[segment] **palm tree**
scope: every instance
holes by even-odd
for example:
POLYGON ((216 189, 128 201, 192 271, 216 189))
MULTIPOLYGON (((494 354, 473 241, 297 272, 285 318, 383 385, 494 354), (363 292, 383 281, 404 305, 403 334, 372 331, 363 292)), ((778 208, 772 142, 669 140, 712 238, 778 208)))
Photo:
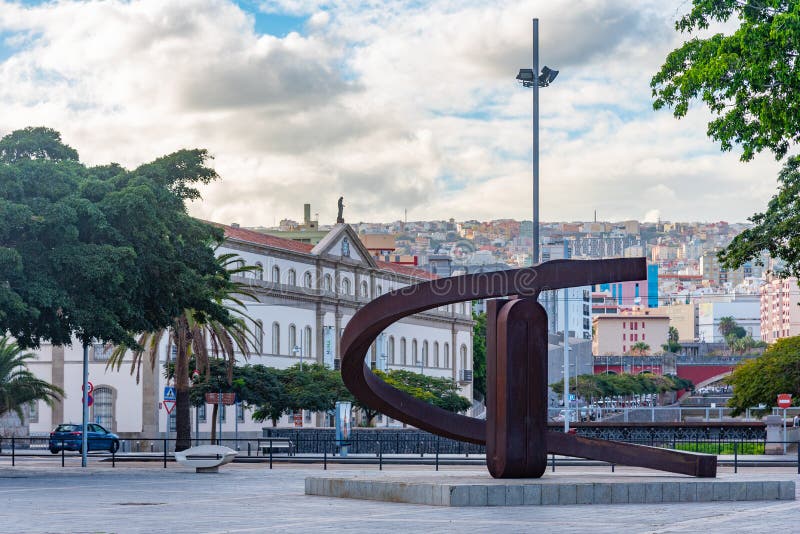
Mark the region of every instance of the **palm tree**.
POLYGON ((731 316, 725 316, 720 318, 718 329, 723 338, 726 338, 735 331, 738 325, 735 319, 731 316))
POLYGON ((23 352, 21 348, 7 337, 1 337, 0 342, 0 416, 10 411, 14 411, 23 422, 24 420, 23 405, 35 401, 42 400, 49 405, 64 396, 62 389, 36 377, 27 367, 27 361, 36 358, 35 354, 23 352))
POLYGON ((630 353, 635 355, 642 356, 646 356, 651 348, 647 343, 640 341, 635 343, 631 346, 630 353))
MULTIPOLYGON (((256 345, 246 321, 253 321, 245 314, 246 306, 240 297, 245 296, 254 298, 247 284, 232 280, 232 277, 262 269, 258 266, 247 266, 234 254, 224 254, 217 257, 217 261, 225 274, 220 274, 212 282, 216 289, 214 299, 228 311, 228 320, 223 322, 189 309, 174 319, 171 328, 141 333, 137 339, 138 347, 133 348, 131 364, 131 374, 136 373, 137 384, 140 377, 141 364, 147 354, 151 368, 155 368, 158 358, 158 349, 165 335, 176 349, 173 378, 175 382, 176 398, 176 452, 191 447, 191 423, 189 389, 190 385, 189 360, 194 356, 198 369, 208 375, 210 358, 220 358, 226 361, 228 369, 227 379, 230 383, 237 351, 247 358, 250 353, 250 347, 256 345)), ((130 347, 120 346, 115 349, 106 366, 120 369, 125 354, 130 347)), ((171 353, 168 349, 166 363, 170 363, 171 353)), ((214 405, 214 415, 218 408, 214 405)))

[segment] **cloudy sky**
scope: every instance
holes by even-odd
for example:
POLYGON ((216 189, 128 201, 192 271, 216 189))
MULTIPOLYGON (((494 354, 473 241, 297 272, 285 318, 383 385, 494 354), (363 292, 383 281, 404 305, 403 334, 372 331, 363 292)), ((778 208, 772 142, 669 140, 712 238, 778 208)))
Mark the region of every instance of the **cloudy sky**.
POLYGON ((191 207, 195 215, 225 223, 272 225, 283 218, 302 219, 302 204, 309 201, 323 224, 334 222, 337 197, 344 195, 348 222, 398 220, 407 208, 409 219, 531 218, 531 93, 513 80, 518 70, 531 63, 531 17, 540 17, 541 62, 561 72, 555 84, 541 92, 542 220, 590 220, 597 209, 599 219, 740 220, 763 208, 774 189, 778 165, 768 153, 745 165, 705 137, 707 114, 699 104, 680 122, 668 111, 652 112, 649 80, 682 37, 674 31, 674 20, 690 7, 688 0, 564 0, 560 1, 468 0, 190 0, 0 1, 0 135, 33 124, 57 129, 89 165, 116 161, 130 168, 183 147, 209 148, 222 180, 204 189, 204 200, 191 207))

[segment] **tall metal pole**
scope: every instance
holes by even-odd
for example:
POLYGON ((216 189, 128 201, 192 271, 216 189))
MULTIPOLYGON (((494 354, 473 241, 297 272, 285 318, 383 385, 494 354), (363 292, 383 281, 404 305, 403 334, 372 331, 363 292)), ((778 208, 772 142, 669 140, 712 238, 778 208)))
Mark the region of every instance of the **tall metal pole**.
POLYGON ((83 388, 82 411, 81 467, 87 467, 88 435, 88 399, 89 395, 88 386, 88 343, 83 343, 83 388))
POLYGON ((533 125, 533 145, 532 149, 533 167, 533 248, 532 265, 538 264, 540 260, 539 249, 539 69, 538 38, 538 18, 532 19, 533 44, 532 48, 533 80, 533 109, 532 113, 533 125))
POLYGON ((563 289, 564 295, 564 372, 564 402, 566 411, 564 421, 564 432, 569 432, 569 421, 571 415, 569 405, 569 338, 568 313, 569 303, 568 288, 563 289))

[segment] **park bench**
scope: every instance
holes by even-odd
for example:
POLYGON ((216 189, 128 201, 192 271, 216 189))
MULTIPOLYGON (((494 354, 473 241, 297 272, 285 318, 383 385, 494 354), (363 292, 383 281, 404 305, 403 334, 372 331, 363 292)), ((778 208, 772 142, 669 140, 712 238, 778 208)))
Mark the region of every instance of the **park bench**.
POLYGON ((188 467, 195 467, 197 473, 214 472, 218 472, 219 466, 232 462, 237 454, 236 451, 227 447, 215 445, 200 445, 179 452, 175 452, 174 456, 177 462, 188 467))
POLYGON ((277 450, 285 450, 290 457, 294 451, 294 446, 292 441, 286 438, 263 438, 258 440, 257 448, 258 448, 263 456, 269 455, 271 451, 273 453, 277 450))

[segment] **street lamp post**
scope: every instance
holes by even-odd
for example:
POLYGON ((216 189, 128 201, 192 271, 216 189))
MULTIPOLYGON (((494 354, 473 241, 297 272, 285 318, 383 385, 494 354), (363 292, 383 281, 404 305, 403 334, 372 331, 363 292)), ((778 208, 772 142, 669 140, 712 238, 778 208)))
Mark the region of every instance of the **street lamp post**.
POLYGON ((532 113, 533 127, 533 144, 532 148, 533 156, 533 218, 532 222, 533 246, 532 265, 538 264, 540 259, 539 250, 539 128, 539 88, 549 86, 555 79, 559 71, 544 66, 539 74, 538 39, 538 18, 533 18, 532 23, 532 69, 520 69, 516 78, 524 87, 533 89, 533 109, 532 113))

